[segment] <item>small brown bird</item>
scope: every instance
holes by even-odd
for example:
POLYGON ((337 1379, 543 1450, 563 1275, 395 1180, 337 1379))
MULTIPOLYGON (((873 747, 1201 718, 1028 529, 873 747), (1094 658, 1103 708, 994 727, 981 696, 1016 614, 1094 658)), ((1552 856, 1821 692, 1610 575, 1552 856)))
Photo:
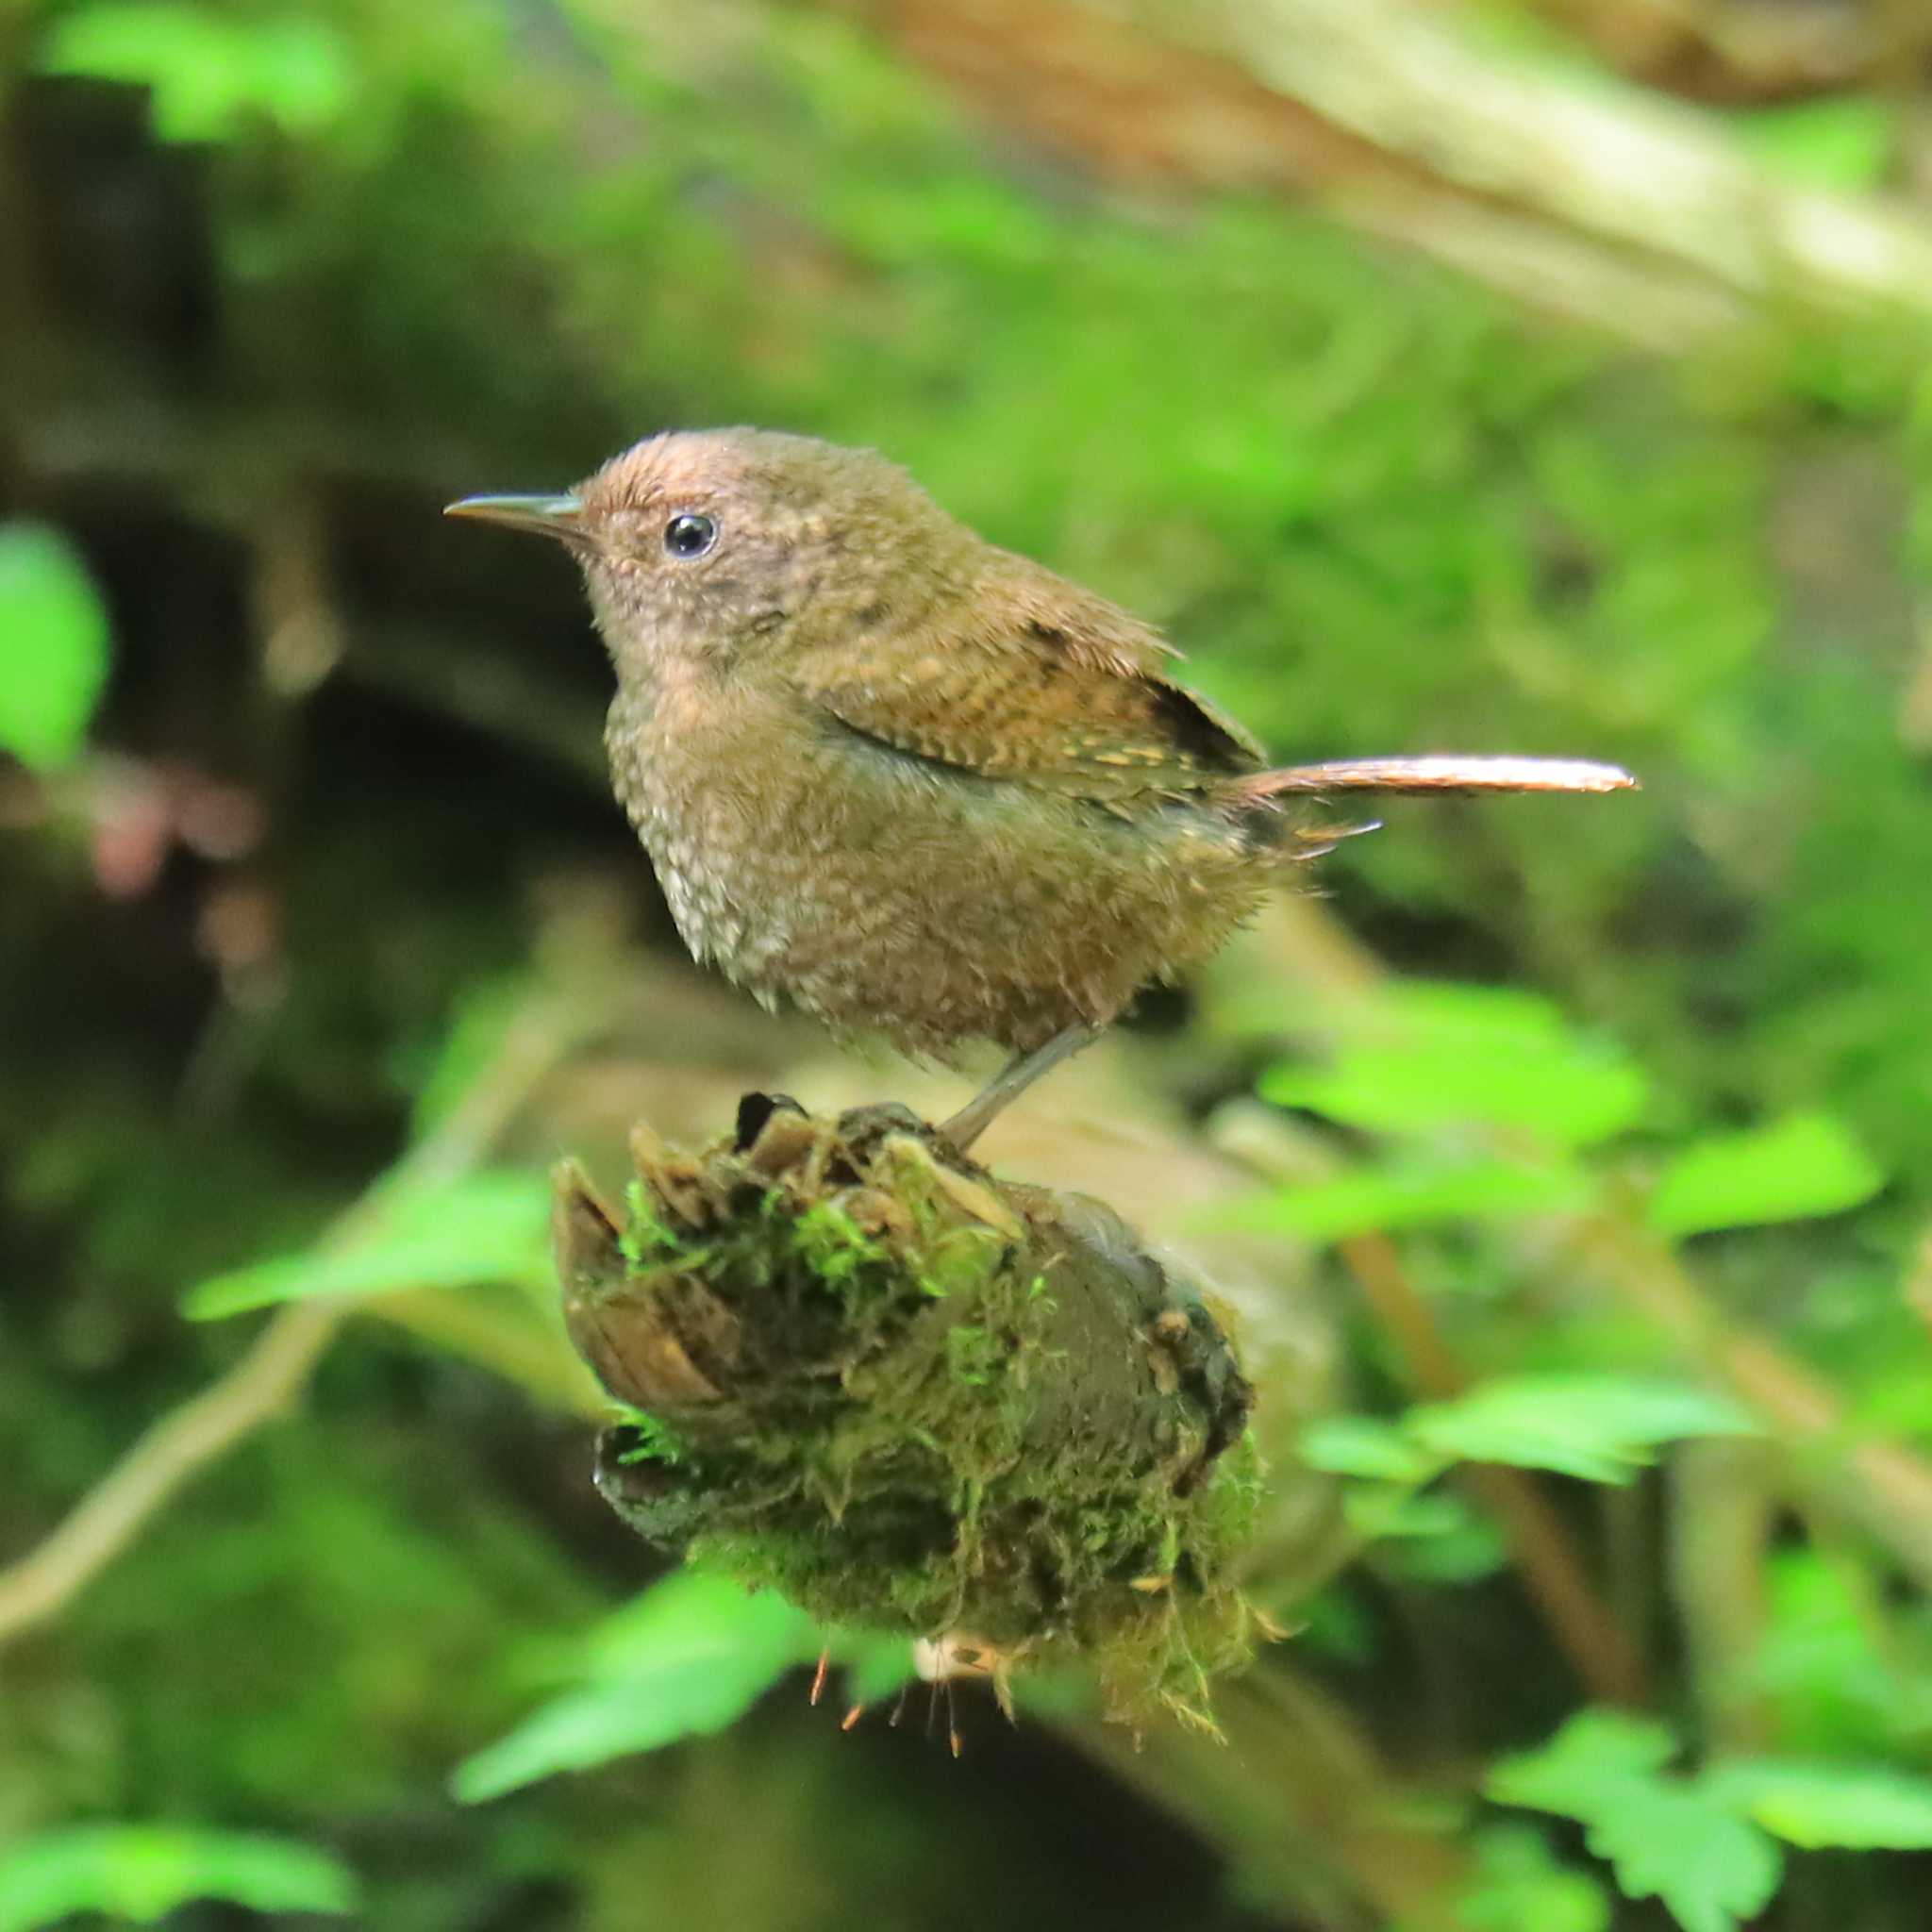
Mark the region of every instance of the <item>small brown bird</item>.
POLYGON ((1274 769, 1247 731, 1169 675, 1174 651, 1157 631, 1097 595, 975 535, 882 456, 789 434, 738 428, 653 436, 615 458, 570 494, 466 497, 447 510, 559 538, 579 561, 619 683, 606 734, 615 789, 654 862, 685 942, 769 1006, 788 997, 841 1034, 880 1032, 905 1051, 945 1058, 984 1037, 1016 1056, 1005 1072, 942 1130, 963 1150, 1024 1087, 1107 1027, 1144 983, 1175 977, 1212 955, 1283 875, 1341 835, 1297 826, 1282 808, 1294 795, 1363 791, 1609 791, 1635 782, 1611 765, 1520 758, 1390 758, 1274 769))

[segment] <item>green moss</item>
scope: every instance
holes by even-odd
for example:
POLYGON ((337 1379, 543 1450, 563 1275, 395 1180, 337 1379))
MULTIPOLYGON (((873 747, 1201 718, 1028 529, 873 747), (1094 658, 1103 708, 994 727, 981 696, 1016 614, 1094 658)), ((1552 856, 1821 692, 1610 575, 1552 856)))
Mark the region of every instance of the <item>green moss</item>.
POLYGON ((891 1629, 985 1649, 1001 1667, 1078 1659, 1096 1673, 1114 1709, 1132 1718, 1167 1706, 1206 1721, 1206 1677, 1249 1655, 1254 1619, 1230 1577, 1254 1519, 1258 1460, 1244 1428, 1249 1394, 1221 1332, 1196 1296, 1097 1203, 993 1184, 888 1109, 864 1109, 835 1124, 766 1114, 748 1147, 732 1142, 697 1157, 648 1154, 621 1233, 566 1169, 558 1220, 567 1313, 579 1346, 631 1413, 601 1449, 600 1485, 640 1531, 752 1585, 774 1588, 827 1624, 891 1629))
MULTIPOLYGON (((681 1244, 676 1232, 660 1219, 641 1182, 633 1179, 625 1187, 626 1222, 620 1237, 621 1253, 632 1269, 641 1271, 678 1252, 681 1244)), ((690 1265, 690 1257, 686 1255, 686 1265, 690 1265)))
POLYGON ((984 1327, 973 1324, 958 1324, 947 1332, 947 1359, 950 1372, 957 1380, 969 1387, 981 1388, 990 1383, 1002 1366, 1002 1357, 995 1341, 984 1327))
POLYGON ((999 1238, 991 1230, 968 1226, 937 1231, 924 1249, 918 1285, 923 1292, 938 1300, 956 1295, 970 1296, 984 1289, 996 1274, 1001 1264, 999 1238))
MULTIPOLYGON (((882 1257, 881 1244, 863 1234, 836 1201, 820 1199, 791 1222, 791 1241, 797 1259, 817 1282, 836 1292, 846 1291, 858 1283, 866 1263, 877 1262, 882 1257)), ((775 1192, 768 1198, 780 1216, 786 1206, 782 1195, 775 1192)))
POLYGON ((665 1422, 641 1410, 626 1408, 621 1426, 625 1430, 627 1439, 617 1458, 626 1466, 652 1460, 677 1465, 687 1460, 691 1454, 690 1443, 665 1422))

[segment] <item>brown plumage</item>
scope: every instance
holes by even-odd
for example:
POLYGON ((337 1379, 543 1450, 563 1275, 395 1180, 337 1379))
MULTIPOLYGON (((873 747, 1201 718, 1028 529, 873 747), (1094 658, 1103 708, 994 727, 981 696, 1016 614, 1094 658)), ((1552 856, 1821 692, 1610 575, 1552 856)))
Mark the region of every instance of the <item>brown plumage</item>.
POLYGON ((768 1003, 790 998, 841 1033, 879 1032, 906 1051, 945 1058, 982 1037, 1031 1058, 952 1125, 963 1144, 1029 1078, 1115 1017, 1142 984, 1181 974, 1213 953, 1287 870, 1333 839, 1297 826, 1280 807, 1291 792, 1330 790, 1607 790, 1632 782, 1614 768, 1518 759, 1379 760, 1272 771, 1251 735, 1168 675, 1175 653, 1156 631, 1093 593, 974 535, 879 455, 768 431, 670 432, 636 444, 564 497, 467 499, 450 508, 560 537, 577 554, 619 684, 606 733, 615 788, 653 859, 686 943, 768 1003))

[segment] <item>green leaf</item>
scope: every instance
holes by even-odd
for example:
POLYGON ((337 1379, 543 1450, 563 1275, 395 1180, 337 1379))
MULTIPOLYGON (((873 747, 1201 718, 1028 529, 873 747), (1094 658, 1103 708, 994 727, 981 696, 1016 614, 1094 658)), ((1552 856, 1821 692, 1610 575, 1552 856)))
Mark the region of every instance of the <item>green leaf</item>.
POLYGON ((213 1319, 291 1299, 356 1295, 427 1286, 460 1287, 492 1280, 541 1286, 550 1281, 548 1183, 539 1174, 483 1171, 433 1189, 398 1191, 369 1236, 338 1248, 319 1247, 253 1265, 204 1282, 190 1293, 183 1306, 192 1319, 213 1319))
POLYGON ((1457 1532, 1468 1520, 1468 1509, 1456 1495, 1441 1492, 1418 1495, 1406 1486, 1363 1482, 1347 1487, 1341 1499, 1345 1520, 1357 1536, 1377 1540, 1426 1540, 1457 1532))
POLYGON ((1271 1068, 1258 1082, 1261 1095, 1274 1104, 1307 1108, 1352 1125, 1386 1132, 1414 1131, 1471 1122, 1532 1131, 1559 1147, 1581 1146, 1624 1130, 1639 1117, 1648 1096, 1643 1077, 1614 1045, 1578 1034, 1548 1002, 1516 992, 1460 986, 1410 984, 1392 989, 1352 1022, 1334 1064, 1321 1069, 1290 1062, 1271 1068))
POLYGON ((53 529, 25 522, 0 525, 0 748, 37 769, 53 769, 72 760, 81 747, 108 675, 109 633, 106 611, 87 572, 73 548, 53 529))
POLYGON ((1886 1177, 1840 1123, 1822 1113, 1795 1114, 1758 1130, 1707 1139, 1687 1148, 1665 1169, 1653 1191, 1647 1216, 1652 1228, 1673 1237, 1839 1213, 1864 1203, 1885 1187, 1886 1177))
POLYGON ((1703 1789, 1677 1781, 1634 1784, 1587 1823, 1586 1844, 1611 1864, 1620 1889, 1630 1898, 1658 1897, 1687 1932, 1730 1932, 1740 1920, 1756 1916, 1776 1892, 1783 1862, 1775 1843, 1703 1789))
POLYGON ((218 1899, 263 1912, 345 1913, 355 1908, 357 1889, 353 1874, 337 1860, 310 1847, 273 1837, 172 1826, 105 1824, 68 1828, 33 1837, 0 1853, 0 1932, 31 1932, 88 1912, 152 1924, 193 1900, 218 1899))
POLYGON ((508 976, 485 979, 464 990, 430 1062, 416 1082, 410 1131, 413 1140, 425 1139, 472 1089, 500 1054, 510 1025, 530 1000, 527 983, 508 976))
POLYGON ((1707 1774, 1706 1783, 1726 1802, 1774 1835, 1801 1848, 1932 1850, 1932 1780, 1877 1766, 1767 1758, 1731 1761, 1707 1774))
POLYGON ((1363 1233, 1460 1220, 1506 1220, 1574 1211, 1588 1203, 1595 1184, 1585 1172, 1566 1165, 1524 1164, 1494 1158, 1457 1159, 1409 1156, 1248 1200, 1225 1204, 1214 1210, 1217 1226, 1299 1235, 1313 1241, 1334 1241, 1363 1233))
POLYGON ((1676 1751, 1675 1741, 1665 1725, 1614 1712, 1586 1711, 1572 1719, 1542 1750, 1498 1762, 1486 1781, 1485 1791, 1495 1802, 1548 1811, 1582 1822, 1590 1850, 1610 1862, 1621 1890, 1629 1897, 1657 1896, 1688 1932, 1732 1932, 1739 1919, 1761 1910, 1776 1889, 1783 1864, 1775 1843, 1726 1804, 1722 1793, 1706 1784, 1662 1775, 1676 1751))
POLYGON ((1419 1495, 1406 1490, 1361 1484, 1351 1487, 1343 1498, 1344 1519, 1357 1534, 1383 1541, 1383 1567, 1418 1582, 1463 1584, 1495 1573, 1507 1559, 1507 1550, 1494 1524, 1474 1512, 1457 1494, 1441 1491, 1419 1495))
POLYGON ((1452 1402, 1417 1407, 1406 1417, 1407 1431, 1426 1449, 1446 1457, 1547 1469, 1589 1480, 1621 1484, 1652 1459, 1657 1447, 1688 1438, 1757 1433, 1757 1424, 1730 1399, 1694 1387, 1640 1377, 1575 1373, 1506 1378, 1486 1383, 1452 1402))
POLYGON ((1659 1723, 1609 1710, 1585 1710, 1569 1720, 1542 1749, 1500 1759, 1491 1769, 1483 1789, 1493 1801, 1585 1820, 1631 1782, 1661 1772, 1676 1755, 1676 1742, 1668 1728, 1659 1723))
POLYGON ((1727 118, 1738 140, 1760 158, 1789 177, 1821 187, 1848 191, 1869 190, 1881 184, 1899 148, 1899 116, 1896 105, 1868 93, 1840 93, 1828 98, 1734 113, 1727 118))
POLYGON ((1402 1484, 1420 1484, 1429 1481, 1442 1467, 1442 1458, 1426 1452, 1397 1424, 1372 1417, 1352 1415, 1326 1418, 1309 1424, 1302 1432, 1298 1445, 1299 1457, 1307 1467, 1334 1474, 1373 1478, 1402 1484))
POLYGON ((1455 1906, 1456 1922, 1470 1932, 1608 1932, 1611 1907, 1602 1887, 1585 1874, 1568 1869, 1556 1860, 1540 1832, 1524 1824, 1503 1824, 1483 1829, 1475 1839, 1475 1871, 1455 1906))
POLYGON ((1909 1747, 1932 1733, 1932 1661, 1922 1656, 1924 1646, 1892 1641, 1877 1578, 1832 1555, 1796 1544, 1774 1553, 1765 1564, 1767 1627, 1750 1657, 1740 1666, 1739 1692, 1767 1705, 1780 1740, 1794 1757, 1816 1761, 1882 1759, 1890 1747, 1909 1747))
POLYGON ((625 1755, 660 1747, 686 1736, 718 1731, 740 1716, 779 1674, 817 1651, 820 1641, 812 1621, 774 1592, 748 1593, 740 1584, 687 1570, 664 1580, 592 1634, 584 1652, 590 1681, 558 1696, 497 1742, 467 1759, 454 1775, 453 1790, 463 1803, 485 1801, 558 1772, 589 1768, 625 1755))
POLYGON ((42 44, 38 64, 45 72, 89 75, 143 84, 152 90, 154 129, 164 141, 210 142, 226 139, 258 115, 291 132, 308 133, 326 127, 343 115, 352 100, 351 75, 342 41, 326 24, 291 13, 284 18, 235 18, 213 9, 153 0, 152 4, 95 5, 69 13, 56 23, 42 44))

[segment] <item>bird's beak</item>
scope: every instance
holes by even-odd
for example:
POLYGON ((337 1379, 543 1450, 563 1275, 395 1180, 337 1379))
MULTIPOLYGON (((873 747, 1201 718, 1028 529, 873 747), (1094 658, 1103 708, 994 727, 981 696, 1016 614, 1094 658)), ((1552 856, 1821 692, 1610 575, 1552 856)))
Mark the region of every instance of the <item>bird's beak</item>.
POLYGON ((572 543, 589 541, 582 503, 575 495, 566 493, 552 495, 485 494, 469 496, 445 506, 444 516, 475 519, 544 535, 572 543))

